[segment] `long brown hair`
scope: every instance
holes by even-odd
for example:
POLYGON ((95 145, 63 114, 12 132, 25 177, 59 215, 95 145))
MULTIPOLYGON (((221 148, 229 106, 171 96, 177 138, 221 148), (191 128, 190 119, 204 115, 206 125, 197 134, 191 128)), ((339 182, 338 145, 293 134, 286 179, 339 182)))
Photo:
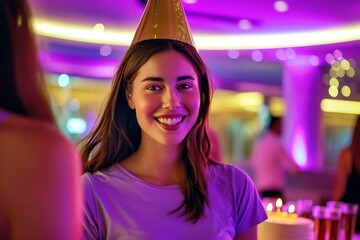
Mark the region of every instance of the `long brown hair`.
POLYGON ((0 4, 0 68, 1 75, 0 86, 0 106, 8 111, 26 116, 45 120, 55 124, 55 120, 46 94, 43 75, 41 67, 37 57, 37 48, 33 31, 30 23, 31 13, 27 2, 23 0, 2 0, 0 4))
POLYGON ((360 173, 360 115, 357 117, 355 125, 353 131, 352 139, 350 147, 352 155, 353 163, 358 173, 360 173))
POLYGON ((211 148, 211 144, 208 132, 208 116, 212 95, 212 84, 208 74, 207 68, 196 50, 188 44, 173 40, 156 39, 143 41, 130 46, 121 63, 113 80, 111 91, 102 114, 96 126, 90 134, 80 142, 81 152, 83 159, 83 168, 84 172, 93 172, 107 168, 123 160, 132 154, 138 149, 141 139, 141 130, 136 118, 135 111, 129 107, 126 98, 126 89, 132 82, 141 66, 152 56, 157 53, 171 50, 175 50, 181 53, 191 62, 198 74, 199 80, 201 99, 200 110, 196 123, 186 138, 186 143, 182 155, 180 185, 185 199, 182 203, 174 212, 184 209, 182 216, 187 215, 188 220, 195 222, 203 215, 205 204, 209 204, 207 189, 206 172, 210 163, 216 163, 209 156, 211 148))

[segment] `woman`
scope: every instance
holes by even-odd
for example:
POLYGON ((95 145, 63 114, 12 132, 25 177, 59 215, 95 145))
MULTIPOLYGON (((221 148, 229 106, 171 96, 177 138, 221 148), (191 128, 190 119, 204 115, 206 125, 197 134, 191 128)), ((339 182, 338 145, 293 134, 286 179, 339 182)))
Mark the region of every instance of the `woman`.
MULTIPOLYGON (((360 140, 360 116, 357 116, 356 123, 353 132, 351 144, 347 147, 341 150, 338 159, 337 163, 336 176, 335 186, 333 196, 333 200, 340 201, 348 203, 354 203, 360 205, 360 140)), ((358 213, 355 231, 360 233, 360 214, 358 213)))
POLYGON ((96 128, 82 143, 82 153, 84 164, 85 209, 84 232, 84 239, 257 239, 257 225, 267 218, 252 181, 244 172, 234 166, 222 164, 210 158, 211 142, 208 133, 208 115, 212 92, 206 68, 195 48, 181 41, 164 39, 152 39, 138 42, 130 46, 117 71, 109 98, 96 128))
POLYGON ((80 176, 81 172, 79 156, 75 148, 59 131, 43 89, 44 82, 37 58, 34 35, 30 27, 30 13, 27 3, 23 0, 3 0, 0 4, 0 70, 1 74, 0 91, 0 239, 67 239, 72 240, 80 238, 82 217, 82 197, 80 176))

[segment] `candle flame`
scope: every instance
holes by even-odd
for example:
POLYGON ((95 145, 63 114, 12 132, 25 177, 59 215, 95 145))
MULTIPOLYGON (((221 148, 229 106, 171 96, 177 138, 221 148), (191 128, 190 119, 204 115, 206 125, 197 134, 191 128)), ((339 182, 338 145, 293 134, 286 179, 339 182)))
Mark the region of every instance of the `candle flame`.
POLYGON ((276 201, 276 208, 281 208, 283 204, 281 198, 278 198, 276 201))
POLYGON ((295 212, 295 206, 292 204, 291 204, 288 209, 288 213, 292 214, 293 213, 295 212))
POLYGON ((271 212, 272 212, 273 208, 273 204, 272 203, 268 203, 266 207, 266 211, 271 212))

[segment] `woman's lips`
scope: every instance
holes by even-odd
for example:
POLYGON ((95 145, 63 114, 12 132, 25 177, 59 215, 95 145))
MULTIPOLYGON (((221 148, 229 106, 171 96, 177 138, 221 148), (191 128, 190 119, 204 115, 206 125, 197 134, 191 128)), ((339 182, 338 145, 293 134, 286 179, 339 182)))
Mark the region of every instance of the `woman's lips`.
POLYGON ((160 125, 166 129, 171 130, 177 129, 181 124, 185 118, 184 114, 183 116, 166 116, 156 117, 154 118, 160 125))

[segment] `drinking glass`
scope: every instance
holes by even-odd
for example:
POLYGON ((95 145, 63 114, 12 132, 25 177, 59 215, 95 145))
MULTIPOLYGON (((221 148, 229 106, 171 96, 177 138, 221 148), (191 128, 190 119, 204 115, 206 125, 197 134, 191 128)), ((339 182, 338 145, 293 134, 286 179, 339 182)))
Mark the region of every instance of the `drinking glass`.
POLYGON ((360 207, 356 204, 346 203, 341 203, 342 219, 344 234, 345 240, 351 240, 354 234, 355 230, 356 219, 358 211, 358 207, 360 207))
MULTIPOLYGON (((327 201, 326 206, 326 207, 331 208, 337 208, 341 209, 342 208, 341 205, 342 204, 344 203, 340 201, 327 201)), ((340 227, 341 228, 342 228, 343 222, 341 218, 340 227)))
POLYGON ((326 207, 325 215, 327 223, 327 232, 328 240, 338 240, 340 230, 342 213, 341 208, 335 207, 326 207))
POLYGON ((312 214, 314 219, 315 227, 315 240, 325 240, 327 226, 326 213, 326 207, 322 206, 315 206, 313 207, 312 208, 312 214))

